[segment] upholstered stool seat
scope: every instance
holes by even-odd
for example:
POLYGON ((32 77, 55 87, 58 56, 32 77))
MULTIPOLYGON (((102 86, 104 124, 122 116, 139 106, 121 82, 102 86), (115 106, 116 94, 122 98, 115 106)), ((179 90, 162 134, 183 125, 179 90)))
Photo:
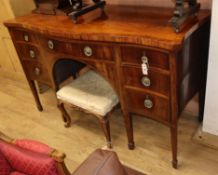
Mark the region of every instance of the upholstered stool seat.
POLYGON ((61 88, 57 91, 58 107, 62 114, 66 127, 70 127, 71 119, 70 117, 65 109, 64 104, 65 104, 88 113, 92 114, 98 118, 100 122, 106 137, 108 147, 112 147, 111 146, 110 128, 109 123, 108 116, 112 110, 119 102, 118 98, 115 92, 109 83, 103 78, 95 72, 89 69, 88 71, 81 75, 70 83, 61 88))
POLYGON ((84 109, 91 112, 92 113, 100 116, 104 116, 113 109, 113 107, 117 105, 119 101, 117 96, 113 89, 106 80, 99 75, 90 69, 89 71, 62 88, 57 92, 57 98, 61 100, 69 103, 84 109))

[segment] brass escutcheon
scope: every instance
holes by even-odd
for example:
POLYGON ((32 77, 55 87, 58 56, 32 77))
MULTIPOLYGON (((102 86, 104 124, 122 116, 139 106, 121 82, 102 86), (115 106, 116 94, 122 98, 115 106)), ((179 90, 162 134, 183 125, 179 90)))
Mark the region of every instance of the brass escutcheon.
POLYGON ((85 47, 84 48, 84 54, 89 57, 92 56, 93 52, 92 53, 92 48, 88 46, 87 46, 85 47))

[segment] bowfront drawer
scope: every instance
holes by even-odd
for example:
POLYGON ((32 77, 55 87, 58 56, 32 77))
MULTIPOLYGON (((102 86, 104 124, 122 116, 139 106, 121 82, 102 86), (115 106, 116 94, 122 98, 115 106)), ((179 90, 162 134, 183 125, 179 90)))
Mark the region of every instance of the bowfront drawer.
POLYGON ((144 115, 156 120, 165 121, 165 122, 169 121, 170 114, 169 113, 169 100, 165 98, 148 93, 140 91, 133 89, 126 88, 125 91, 126 97, 125 95, 127 108, 133 113, 144 115))
POLYGON ((20 43, 16 43, 17 49, 20 59, 25 60, 36 60, 40 59, 40 53, 37 47, 33 46, 34 45, 20 43))
POLYGON ((123 81, 124 85, 141 88, 146 89, 148 89, 162 94, 167 96, 169 95, 170 85, 170 79, 169 75, 150 69, 148 73, 148 75, 143 75, 142 72, 141 68, 130 66, 132 67, 127 66, 123 66, 125 67, 122 67, 123 73, 123 81))
POLYGON ((24 68, 26 72, 29 79, 34 80, 38 80, 38 81, 46 83, 49 82, 48 72, 47 71, 43 65, 35 61, 23 61, 24 68))
POLYGON ((46 39, 42 37, 40 40, 40 42, 42 42, 44 48, 47 48, 48 51, 55 53, 55 52, 59 53, 68 54, 74 57, 80 58, 91 59, 99 59, 111 61, 114 60, 114 51, 112 46, 105 44, 95 44, 87 42, 83 43, 79 42, 80 43, 74 42, 67 42, 56 40, 50 39, 46 39))
POLYGON ((36 43, 36 40, 34 34, 31 33, 26 31, 20 30, 14 30, 12 31, 13 39, 15 39, 15 41, 22 41, 28 43, 36 43))
POLYGON ((128 46, 122 46, 121 48, 121 52, 122 62, 125 63, 130 64, 134 64, 141 65, 143 62, 143 57, 146 57, 148 62, 149 66, 154 67, 160 68, 164 69, 169 70, 169 63, 168 54, 163 52, 158 51, 145 48, 128 46))

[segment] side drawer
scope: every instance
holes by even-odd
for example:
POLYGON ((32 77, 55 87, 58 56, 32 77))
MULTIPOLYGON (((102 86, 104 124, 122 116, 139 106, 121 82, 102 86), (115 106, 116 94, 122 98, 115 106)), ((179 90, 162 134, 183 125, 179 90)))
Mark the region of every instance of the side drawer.
POLYGON ((145 48, 141 47, 127 46, 122 46, 121 49, 121 53, 122 61, 123 63, 138 64, 142 65, 142 57, 145 56, 148 58, 148 62, 150 66, 156 67, 164 69, 169 70, 169 61, 168 54, 163 52, 158 51, 145 48))
POLYGON ((34 45, 20 43, 16 43, 16 45, 17 51, 21 60, 39 60, 40 58, 40 53, 37 47, 33 46, 34 45))
POLYGON ((148 117, 156 120, 168 122, 170 118, 169 109, 169 100, 165 98, 164 98, 148 93, 127 88, 125 88, 125 92, 126 96, 125 95, 126 100, 125 100, 127 104, 126 104, 128 109, 133 113, 144 115, 148 117))
POLYGON ((36 43, 36 39, 34 35, 34 34, 31 33, 26 31, 17 29, 18 30, 13 30, 9 31, 12 33, 13 39, 15 39, 15 41, 21 41, 29 43, 36 43))
POLYGON ((160 93, 167 96, 169 95, 170 85, 170 79, 169 75, 152 70, 152 68, 149 69, 149 74, 147 75, 143 75, 142 72, 141 68, 135 67, 124 66, 123 68, 122 66, 122 73, 123 81, 124 85, 136 87, 140 88, 147 89, 160 93))
POLYGON ((48 39, 41 37, 40 41, 43 46, 43 48, 48 48, 46 49, 50 52, 56 53, 55 52, 66 54, 68 54, 74 57, 80 58, 93 59, 100 59, 104 60, 113 61, 114 59, 114 51, 113 46, 105 44, 95 44, 87 42, 81 43, 83 42, 66 42, 59 40, 48 39))
POLYGON ((35 61, 24 61, 22 62, 25 70, 27 74, 27 77, 32 80, 35 80, 46 83, 46 84, 51 81, 50 80, 48 76, 48 73, 45 67, 41 64, 35 61))

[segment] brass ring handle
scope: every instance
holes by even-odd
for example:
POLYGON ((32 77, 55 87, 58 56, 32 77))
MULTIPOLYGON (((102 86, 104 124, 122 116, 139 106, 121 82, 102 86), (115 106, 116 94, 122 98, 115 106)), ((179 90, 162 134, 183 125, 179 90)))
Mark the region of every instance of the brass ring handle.
POLYGON ((28 42, 29 41, 29 37, 26 33, 23 37, 24 39, 24 41, 28 42))
POLYGON ((146 87, 150 87, 151 85, 151 81, 149 77, 145 76, 143 77, 142 77, 141 81, 142 85, 146 87))
POLYGON ((153 107, 153 103, 151 99, 146 99, 145 98, 144 103, 145 108, 150 109, 153 107))
POLYGON ((84 54, 88 57, 92 56, 93 52, 91 47, 88 46, 84 47, 84 51, 83 49, 84 54))
POLYGON ((35 52, 32 50, 31 51, 30 49, 29 54, 31 58, 35 58, 36 56, 35 52))
POLYGON ((50 40, 49 39, 48 44, 49 49, 53 50, 54 48, 54 44, 52 40, 50 40))
POLYGON ((35 73, 37 76, 40 75, 41 71, 40 68, 36 67, 35 66, 34 72, 35 70, 35 73))

